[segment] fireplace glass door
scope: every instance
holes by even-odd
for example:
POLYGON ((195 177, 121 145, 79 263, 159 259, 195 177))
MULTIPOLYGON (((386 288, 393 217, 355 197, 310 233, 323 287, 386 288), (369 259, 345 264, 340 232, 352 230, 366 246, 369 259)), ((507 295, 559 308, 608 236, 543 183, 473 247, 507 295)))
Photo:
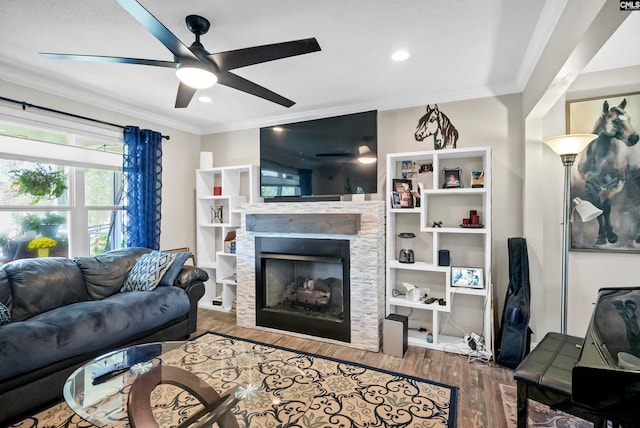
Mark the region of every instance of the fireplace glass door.
POLYGON ((349 280, 349 241, 341 240, 282 238, 261 237, 256 239, 257 325, 345 341, 350 341, 349 280))

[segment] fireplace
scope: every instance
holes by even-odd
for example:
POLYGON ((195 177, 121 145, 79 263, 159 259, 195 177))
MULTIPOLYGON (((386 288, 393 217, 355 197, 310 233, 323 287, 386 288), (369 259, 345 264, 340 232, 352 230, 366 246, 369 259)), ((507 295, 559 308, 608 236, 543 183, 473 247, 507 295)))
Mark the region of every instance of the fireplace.
POLYGON ((349 240, 275 237, 256 237, 255 242, 256 312, 256 325, 347 342, 351 341, 350 314, 350 261, 349 240))
MULTIPOLYGON (((237 287, 237 299, 236 316, 238 326, 257 329, 354 347, 360 349, 376 352, 380 349, 382 326, 385 314, 385 252, 384 201, 344 202, 257 203, 242 205, 241 225, 236 234, 237 287), (334 319, 323 320, 324 326, 337 324, 347 329, 349 333, 340 333, 345 340, 339 340, 328 338, 314 332, 301 333, 291 330, 309 319, 302 316, 319 318, 320 310, 316 306, 325 304, 319 301, 308 304, 296 303, 298 313, 287 313, 276 327, 266 327, 263 320, 258 324, 257 314, 266 297, 258 297, 256 284, 263 278, 263 261, 257 262, 262 253, 290 255, 294 259, 304 260, 308 254, 295 248, 271 248, 270 240, 275 238, 288 238, 294 244, 302 242, 319 243, 320 253, 315 253, 317 267, 324 268, 336 264, 326 262, 342 259, 341 279, 334 266, 327 272, 318 274, 315 279, 337 278, 343 281, 342 319, 332 311, 328 311, 334 319), (341 249, 339 254, 332 252, 322 253, 333 245, 325 241, 336 241, 341 249)), ((274 307, 265 310, 267 316, 278 312, 276 296, 268 304, 274 307)), ((282 281, 288 285, 296 281, 289 276, 282 281)), ((304 269, 304 263, 297 262, 295 269, 304 269)), ((268 263, 279 263, 277 258, 272 257, 268 263)), ((281 298, 286 290, 273 293, 281 298)), ((332 291, 332 299, 337 296, 332 291)), ((289 307, 294 306, 290 300, 289 307)))

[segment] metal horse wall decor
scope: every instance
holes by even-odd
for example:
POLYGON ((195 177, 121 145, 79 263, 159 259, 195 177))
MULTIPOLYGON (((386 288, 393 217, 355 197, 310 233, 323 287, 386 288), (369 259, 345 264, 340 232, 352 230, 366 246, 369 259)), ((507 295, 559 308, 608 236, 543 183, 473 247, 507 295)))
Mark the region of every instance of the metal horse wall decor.
MULTIPOLYGON (((639 139, 638 133, 633 128, 626 110, 628 98, 624 98, 617 106, 611 107, 606 99, 602 104, 602 110, 592 131, 597 136, 581 154, 573 171, 572 198, 576 196, 588 200, 604 212, 597 218, 598 227, 597 236, 589 236, 585 233, 587 229, 575 230, 572 234, 572 249, 585 249, 640 250, 640 159, 640 152, 636 146, 639 139)), ((574 223, 571 228, 579 226, 574 223)))
POLYGON ((457 148, 458 132, 449 119, 445 114, 441 112, 436 104, 432 109, 429 105, 426 108, 426 113, 420 118, 414 135, 416 141, 422 141, 429 137, 433 136, 434 148, 436 150, 451 148, 457 148))

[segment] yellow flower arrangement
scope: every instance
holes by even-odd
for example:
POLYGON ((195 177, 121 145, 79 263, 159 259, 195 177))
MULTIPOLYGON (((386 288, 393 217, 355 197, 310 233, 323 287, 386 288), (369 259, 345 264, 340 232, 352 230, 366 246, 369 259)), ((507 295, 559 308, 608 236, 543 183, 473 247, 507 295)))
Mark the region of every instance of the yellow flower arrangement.
POLYGON ((41 237, 31 240, 28 244, 28 248, 29 250, 40 249, 51 248, 57 246, 57 242, 53 239, 46 237, 41 237))

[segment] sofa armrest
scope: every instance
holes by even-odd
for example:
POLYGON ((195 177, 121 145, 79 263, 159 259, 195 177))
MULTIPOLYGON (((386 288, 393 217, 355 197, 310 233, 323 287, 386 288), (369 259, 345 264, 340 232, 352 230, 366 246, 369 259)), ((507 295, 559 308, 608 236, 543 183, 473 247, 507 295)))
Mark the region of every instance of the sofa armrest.
POLYGON ((182 270, 174 282, 174 286, 176 286, 185 289, 190 283, 195 282, 204 282, 208 280, 209 276, 206 271, 197 267, 191 266, 183 266, 182 270))
POLYGON ((197 317, 198 301, 205 295, 205 287, 204 282, 210 278, 207 272, 199 268, 192 266, 183 266, 182 270, 174 282, 174 287, 179 287, 185 290, 190 300, 190 309, 188 317, 189 330, 189 334, 195 332, 197 327, 197 317))

